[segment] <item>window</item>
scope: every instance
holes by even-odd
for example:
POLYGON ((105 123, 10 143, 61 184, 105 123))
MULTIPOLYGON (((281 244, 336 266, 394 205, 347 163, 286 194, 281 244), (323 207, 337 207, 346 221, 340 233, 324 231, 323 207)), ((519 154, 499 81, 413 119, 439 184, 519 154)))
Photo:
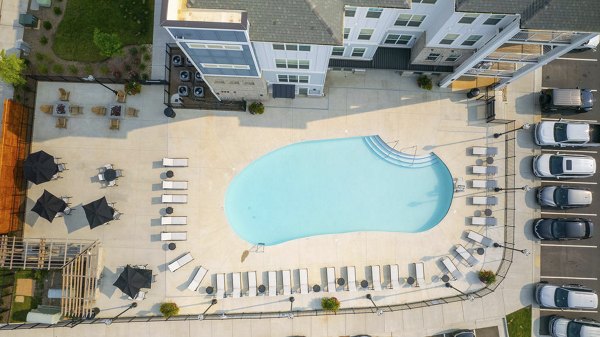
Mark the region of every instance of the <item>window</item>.
POLYGON ((273 49, 276 50, 285 50, 285 45, 283 44, 273 44, 273 49))
POLYGON ((309 45, 299 45, 298 48, 299 51, 306 51, 310 52, 311 48, 311 46, 309 45))
POLYGON ((461 44, 467 46, 472 46, 479 41, 482 37, 482 35, 471 35, 461 44))
POLYGON ((346 6, 345 9, 345 16, 348 17, 354 17, 356 13, 356 9, 358 8, 351 6, 346 6))
POLYGON ((300 51, 310 51, 312 46, 308 45, 288 44, 273 44, 273 49, 276 50, 281 50, 300 51))
POLYGON ((386 44, 397 44, 406 45, 411 41, 413 36, 411 35, 392 34, 388 34, 384 42, 386 44))
POLYGON ((217 64, 205 63, 201 63, 200 65, 205 68, 213 68, 228 69, 232 69, 249 70, 251 66, 247 65, 227 64, 217 64))
POLYGON ((383 10, 382 8, 369 8, 366 15, 367 18, 378 18, 380 17, 383 10))
POLYGON ((461 54, 451 54, 444 60, 447 62, 454 62, 458 60, 461 56, 461 54))
POLYGON ((350 35, 351 28, 344 28, 344 39, 348 39, 349 33, 350 35))
POLYGON ((275 60, 276 64, 276 68, 287 68, 287 64, 285 59, 277 59, 275 60))
POLYGON ((294 75, 278 74, 278 80, 279 82, 292 83, 308 83, 309 81, 309 76, 307 75, 294 75))
POLYGON ((506 15, 492 15, 482 24, 487 25, 495 25, 501 21, 505 16, 506 15))
POLYGON ((440 53, 430 53, 426 58, 427 61, 437 61, 438 59, 441 55, 440 53))
POLYGON ((440 42, 440 44, 444 44, 449 45, 453 43, 460 35, 458 34, 447 34, 440 42))
POLYGON ((412 3, 416 3, 431 4, 435 4, 437 0, 413 0, 412 3))
POLYGON ((426 16, 424 15, 423 15, 422 15, 400 14, 395 23, 395 26, 404 26, 415 27, 419 27, 424 20, 426 16))
POLYGON ((189 48, 198 49, 207 49, 228 50, 232 50, 241 51, 243 50, 241 45, 231 45, 211 44, 193 43, 189 43, 187 44, 189 48))
POLYGON ((309 60, 300 60, 298 61, 299 67, 299 69, 309 69, 309 60))
POLYGON ((309 69, 310 65, 309 60, 305 60, 285 59, 275 59, 276 68, 300 69, 309 69))
POLYGON ((366 52, 366 48, 353 48, 352 51, 351 56, 354 57, 363 57, 364 53, 366 52))
POLYGON ((479 15, 477 14, 464 14, 462 18, 458 21, 458 23, 465 24, 470 24, 476 20, 479 15))
POLYGON ((343 56, 345 49, 345 47, 333 47, 332 54, 332 56, 343 56))
POLYGON ((374 31, 373 29, 361 29, 359 33, 358 40, 370 40, 371 37, 374 31))

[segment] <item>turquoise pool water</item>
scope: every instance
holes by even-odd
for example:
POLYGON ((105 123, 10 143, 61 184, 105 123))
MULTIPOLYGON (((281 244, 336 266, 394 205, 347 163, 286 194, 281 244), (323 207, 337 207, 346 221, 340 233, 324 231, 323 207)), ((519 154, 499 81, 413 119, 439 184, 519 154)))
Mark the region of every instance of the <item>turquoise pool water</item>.
POLYGON ((436 226, 445 216, 451 204, 453 193, 453 182, 451 174, 442 160, 433 153, 416 157, 398 152, 389 147, 377 136, 371 136, 297 143, 274 151, 254 161, 233 179, 226 194, 225 209, 230 225, 239 236, 253 244, 275 245, 290 240, 318 235, 361 231, 422 232, 436 226))

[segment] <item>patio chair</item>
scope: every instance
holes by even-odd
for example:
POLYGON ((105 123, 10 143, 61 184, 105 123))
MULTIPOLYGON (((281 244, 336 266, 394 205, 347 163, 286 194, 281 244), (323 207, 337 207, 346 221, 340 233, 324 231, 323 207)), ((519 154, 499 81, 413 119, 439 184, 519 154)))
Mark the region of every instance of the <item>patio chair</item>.
POLYGON ((115 172, 117 178, 122 177, 124 177, 123 172, 123 170, 121 169, 116 169, 115 172))
POLYGON ((374 291, 380 291, 382 290, 380 269, 379 265, 373 265, 375 266, 371 266, 372 282, 372 286, 374 291))
POLYGON ((161 225, 187 225, 187 216, 164 216, 162 217, 161 218, 161 225))
POLYGON ((186 181, 175 181, 165 180, 163 181, 162 182, 162 188, 165 190, 187 190, 188 188, 188 182, 186 181))
POLYGON ((416 283, 416 287, 420 287, 421 285, 425 285, 426 283, 424 272, 424 264, 423 262, 419 262, 414 264, 415 266, 416 283))
POLYGON ((59 163, 58 165, 57 163, 58 172, 62 172, 66 170, 68 170, 65 163, 59 163))
POLYGON ((107 108, 102 106, 95 106, 91 108, 91 111, 95 114, 101 116, 105 116, 107 112, 107 108))
POLYGON ((335 268, 331 267, 327 267, 326 270, 327 282, 328 286, 327 287, 327 291, 331 293, 332 292, 336 292, 336 285, 335 272, 335 268))
POLYGON ((447 270, 452 276, 453 279, 456 280, 462 275, 453 262, 447 257, 442 257, 441 260, 442 263, 447 270))
POLYGON ((83 113, 83 107, 79 106, 70 106, 69 109, 71 115, 79 115, 83 113))
POLYGON ((56 128, 66 129, 67 127, 67 123, 68 119, 64 117, 58 117, 56 121, 56 128))
POLYGON ((177 270, 193 260, 192 254, 188 252, 181 256, 179 258, 172 262, 168 265, 168 269, 172 272, 178 271, 177 270))
POLYGON ((135 108, 129 107, 128 107, 126 111, 127 115, 127 116, 132 117, 138 117, 139 114, 139 110, 135 108))
POLYGON ((67 91, 63 88, 59 88, 59 97, 60 101, 69 101, 70 92, 67 91))
POLYGON ((241 275, 239 272, 235 272, 233 273, 232 274, 232 290, 231 295, 233 298, 237 298, 241 297, 241 275))
POLYGON ((161 232, 160 237, 161 241, 186 241, 187 239, 187 232, 186 232, 180 231, 182 232, 161 232))
POLYGON ((353 292, 357 290, 356 283, 356 274, 355 267, 353 266, 348 266, 347 269, 347 290, 353 292))
POLYGON ((126 101, 126 93, 124 91, 120 90, 118 91, 117 92, 116 99, 118 103, 125 103, 126 101))
POLYGON ((166 167, 187 167, 188 165, 188 159, 186 158, 163 158, 163 166, 166 167))
POLYGON ((268 296, 276 296, 277 294, 277 289, 276 272, 274 271, 269 271, 268 274, 268 296))
POLYGON ((118 186, 117 183, 117 181, 115 180, 111 180, 113 181, 109 181, 107 185, 109 187, 113 187, 118 186))
POLYGON ((458 253, 465 262, 471 267, 478 263, 478 260, 461 245, 459 243, 455 248, 456 253, 458 253))
POLYGON ((101 167, 102 172, 104 172, 104 171, 109 169, 113 169, 113 165, 109 163, 110 164, 106 164, 101 167))
POLYGON ((257 289, 256 272, 252 271, 248 272, 247 271, 248 285, 248 289, 247 296, 251 297, 255 297, 257 294, 257 289))
POLYGON ((496 147, 481 147, 475 146, 473 147, 472 148, 472 155, 479 156, 495 156, 498 152, 498 148, 496 147))
POLYGON ((128 298, 129 300, 140 301, 145 299, 146 292, 144 291, 138 291, 138 292, 135 297, 132 298, 128 296, 128 298))
POLYGON ((120 211, 114 210, 113 216, 113 220, 119 220, 121 215, 123 215, 123 213, 118 212, 120 211))
POLYGON ((208 270, 200 266, 198 270, 195 273, 187 288, 188 289, 196 292, 200 284, 206 275, 208 271, 208 270))
POLYGON ((216 274, 216 280, 217 284, 216 286, 217 290, 215 296, 217 298, 222 299, 220 298, 225 298, 225 274, 223 273, 219 273, 221 274, 216 274))
POLYGON ((291 295, 292 291, 291 290, 291 274, 290 270, 284 270, 283 269, 282 274, 283 295, 291 295))
POLYGON ((110 119, 110 123, 109 128, 111 130, 119 130, 120 128, 120 120, 118 119, 110 119))
POLYGON ((104 175, 103 173, 99 173, 98 176, 99 181, 101 182, 105 181, 104 175))
POLYGON ((493 226, 495 226, 497 223, 497 219, 494 217, 471 217, 471 225, 493 226))
POLYGON ((299 275, 300 285, 299 290, 300 294, 308 294, 309 292, 308 277, 308 273, 307 269, 299 269, 299 275))
POLYGON ((493 240, 488 237, 484 236, 483 235, 473 231, 469 231, 467 235, 467 239, 480 244, 487 247, 491 247, 493 244, 493 240))
POLYGON ((474 165, 473 167, 472 165, 472 170, 473 174, 484 175, 496 175, 498 171, 498 167, 496 166, 488 166, 474 165))
POLYGON ((161 200, 162 198, 162 203, 178 203, 183 204, 187 203, 187 194, 163 194, 161 200))
POLYGON ((483 180, 475 179, 473 180, 472 181, 472 186, 473 188, 490 189, 497 187, 497 181, 495 180, 483 180))
POLYGON ((461 192, 465 191, 466 187, 466 184, 464 178, 460 177, 454 179, 454 191, 457 192, 461 192))
POLYGON ((475 205, 497 205, 498 201, 497 197, 493 196, 489 197, 472 197, 472 204, 475 205))
POLYGON ((390 269, 390 288, 393 289, 398 289, 400 288, 399 275, 399 268, 397 264, 389 265, 390 269))
POLYGON ((52 105, 41 105, 40 107, 40 111, 47 114, 52 114, 54 109, 54 106, 52 105))

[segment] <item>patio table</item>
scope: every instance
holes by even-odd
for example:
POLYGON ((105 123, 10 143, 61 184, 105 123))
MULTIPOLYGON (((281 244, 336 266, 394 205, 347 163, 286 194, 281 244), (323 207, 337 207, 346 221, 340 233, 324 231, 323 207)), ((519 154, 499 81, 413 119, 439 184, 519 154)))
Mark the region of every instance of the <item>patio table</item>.
POLYGON ((52 113, 55 116, 61 117, 63 116, 67 116, 70 108, 70 106, 68 103, 64 102, 56 102, 54 105, 54 107, 52 113))
POLYGON ((125 113, 126 113, 126 109, 125 105, 119 104, 111 104, 107 106, 107 109, 109 118, 114 119, 119 119, 123 118, 125 113))
POLYGON ((361 288, 365 289, 368 288, 368 281, 366 280, 362 280, 360 284, 361 284, 361 288))
POLYGON ((448 282, 450 278, 449 277, 448 275, 444 274, 441 278, 442 281, 444 282, 448 282))
POLYGON ((206 290, 206 293, 210 295, 211 294, 214 292, 214 288, 211 286, 207 286, 205 292, 206 290))
POLYGON ((321 288, 319 285, 314 285, 313 288, 313 292, 320 292, 321 288))
POLYGON ((266 290, 266 287, 263 285, 259 285, 258 290, 258 291, 260 294, 264 294, 266 290))

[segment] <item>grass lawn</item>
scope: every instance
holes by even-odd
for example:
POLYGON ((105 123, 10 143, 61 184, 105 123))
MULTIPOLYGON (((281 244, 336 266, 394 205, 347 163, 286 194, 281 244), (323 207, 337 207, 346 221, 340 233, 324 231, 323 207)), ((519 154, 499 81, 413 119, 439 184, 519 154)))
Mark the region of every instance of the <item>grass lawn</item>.
POLYGON ((531 307, 526 307, 521 309, 506 316, 508 328, 509 336, 514 337, 531 337, 531 307))
POLYGON ((69 0, 62 19, 58 27, 54 38, 53 51, 59 57, 65 60, 88 62, 102 61, 105 57, 101 56, 98 49, 93 42, 93 34, 95 27, 106 33, 116 33, 120 38, 123 46, 129 45, 152 44, 154 0, 69 0))

